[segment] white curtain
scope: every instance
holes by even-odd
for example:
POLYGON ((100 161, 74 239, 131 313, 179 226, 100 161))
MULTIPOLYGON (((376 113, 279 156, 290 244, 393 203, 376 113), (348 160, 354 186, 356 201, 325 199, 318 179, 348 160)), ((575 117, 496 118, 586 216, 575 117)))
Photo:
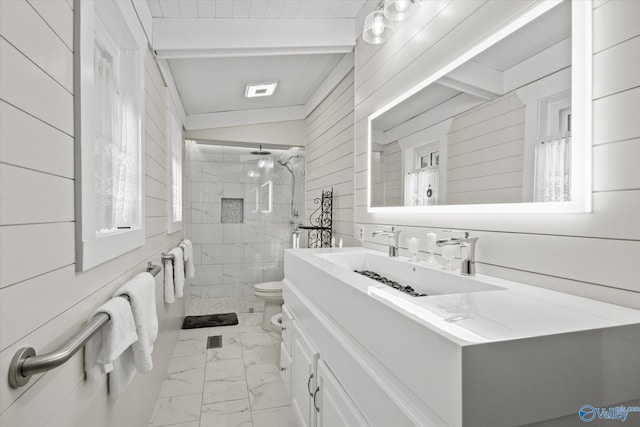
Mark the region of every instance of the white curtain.
POLYGON ((564 137, 558 137, 537 145, 535 155, 536 160, 535 175, 535 202, 554 202, 567 201, 571 200, 570 188, 571 188, 570 176, 571 164, 571 138, 568 136, 564 137))
POLYGON ((406 199, 407 206, 420 206, 437 205, 439 197, 439 168, 436 166, 418 169, 408 173, 406 180, 406 186, 407 190, 406 199))
POLYGON ((170 154, 171 158, 170 162, 171 184, 171 204, 170 221, 182 221, 182 132, 175 118, 172 115, 169 119, 171 128, 170 137, 170 154))
POLYGON ((137 136, 139 131, 137 113, 135 105, 125 89, 119 86, 117 72, 114 68, 114 57, 96 44, 94 60, 94 82, 96 109, 94 156, 95 173, 94 182, 96 213, 95 231, 100 232, 114 231, 119 227, 136 228, 138 220, 138 159, 137 136))

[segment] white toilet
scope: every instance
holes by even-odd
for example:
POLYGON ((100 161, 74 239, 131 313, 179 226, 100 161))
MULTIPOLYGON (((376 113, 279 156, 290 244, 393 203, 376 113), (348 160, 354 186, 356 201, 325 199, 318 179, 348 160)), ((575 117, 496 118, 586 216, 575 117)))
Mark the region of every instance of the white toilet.
POLYGON ((271 282, 265 282, 254 285, 254 295, 258 298, 264 301, 264 311, 262 325, 262 329, 266 331, 271 331, 272 329, 271 318, 276 314, 281 313, 283 301, 282 293, 283 283, 282 281, 273 281, 271 282))

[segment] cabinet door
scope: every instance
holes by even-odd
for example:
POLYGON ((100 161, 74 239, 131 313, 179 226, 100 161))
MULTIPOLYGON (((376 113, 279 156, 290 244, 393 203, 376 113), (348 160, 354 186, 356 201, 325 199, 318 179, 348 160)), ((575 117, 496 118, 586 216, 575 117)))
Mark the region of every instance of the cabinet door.
POLYGON ((288 394, 289 398, 292 398, 291 381, 292 359, 283 341, 281 345, 280 370, 282 379, 286 390, 288 394))
POLYGON ((298 323, 294 321, 294 330, 292 354, 292 408, 298 420, 298 425, 302 427, 315 427, 316 413, 313 403, 313 395, 316 389, 316 364, 318 357, 318 353, 307 336, 298 323))
POLYGON ((323 360, 319 360, 317 365, 318 385, 319 389, 313 403, 314 408, 318 413, 318 422, 317 427, 364 427, 368 425, 359 411, 323 360))

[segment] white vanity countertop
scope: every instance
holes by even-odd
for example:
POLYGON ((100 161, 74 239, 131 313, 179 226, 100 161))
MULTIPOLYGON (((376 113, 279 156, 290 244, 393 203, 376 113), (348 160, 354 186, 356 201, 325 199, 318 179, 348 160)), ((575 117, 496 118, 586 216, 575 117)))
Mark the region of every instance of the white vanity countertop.
MULTIPOLYGON (((316 267, 393 309, 462 345, 494 342, 606 328, 640 323, 640 311, 624 307, 546 289, 482 275, 471 278, 460 277, 460 280, 470 280, 503 288, 498 290, 435 295, 422 297, 413 297, 360 275, 343 266, 328 261, 321 255, 360 252, 365 252, 385 257, 384 253, 363 248, 287 249, 287 255, 316 267)), ((424 275, 426 280, 436 280, 444 274, 460 276, 458 271, 448 272, 429 268, 422 262, 419 267, 428 269, 424 275), (426 277, 431 273, 435 274, 433 278, 426 277)), ((393 261, 403 263, 410 267, 417 265, 400 256, 393 261)), ((448 280, 458 280, 451 276, 448 280)))

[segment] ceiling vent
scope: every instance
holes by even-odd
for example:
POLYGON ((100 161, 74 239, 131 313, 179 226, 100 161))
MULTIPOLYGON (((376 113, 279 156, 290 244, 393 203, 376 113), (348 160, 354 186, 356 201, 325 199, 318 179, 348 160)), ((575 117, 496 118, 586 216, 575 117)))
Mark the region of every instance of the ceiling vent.
POLYGON ((267 84, 250 84, 246 86, 245 97, 256 97, 269 96, 273 94, 276 88, 277 83, 269 83, 267 84))

